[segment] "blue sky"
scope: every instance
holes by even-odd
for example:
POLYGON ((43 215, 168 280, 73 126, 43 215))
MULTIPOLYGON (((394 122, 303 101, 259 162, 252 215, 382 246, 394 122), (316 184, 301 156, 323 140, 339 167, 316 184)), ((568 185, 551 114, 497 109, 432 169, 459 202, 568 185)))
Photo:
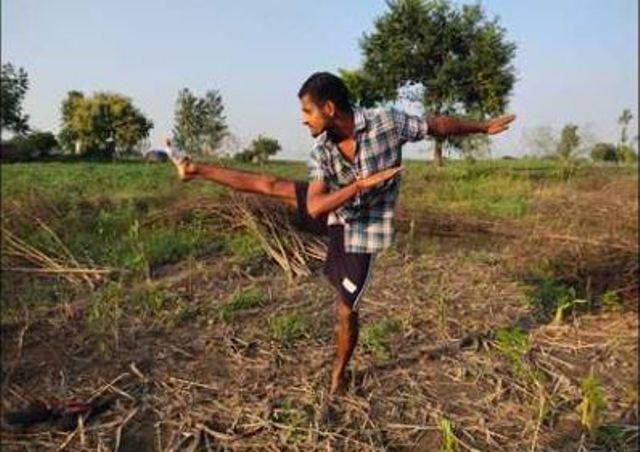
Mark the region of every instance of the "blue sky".
MULTIPOLYGON (((276 137, 283 146, 282 158, 306 159, 313 141, 300 121, 296 93, 303 80, 314 71, 357 67, 361 61, 359 39, 387 7, 383 0, 322 1, 290 0, 235 1, 85 0, 2 0, 2 59, 27 69, 32 83, 24 105, 34 127, 58 131, 60 102, 70 89, 92 92, 106 89, 126 94, 153 120, 152 143, 159 146, 172 127, 174 104, 178 90, 187 86, 198 94, 215 87, 222 94, 231 131, 245 144, 260 133, 276 137)), ((494 155, 518 155, 528 151, 522 135, 538 126, 560 127, 570 121, 585 128, 598 139, 615 141, 620 134, 616 119, 623 108, 631 108, 635 116, 638 109, 638 8, 636 0, 539 0, 535 1, 485 0, 481 2, 490 15, 498 15, 518 49, 515 63, 518 79, 508 108, 518 115, 517 123, 505 134, 493 140, 494 155)), ((431 142, 410 146, 405 155, 412 158, 430 155, 431 142)), ((633 135, 637 134, 637 118, 633 118, 633 135)))

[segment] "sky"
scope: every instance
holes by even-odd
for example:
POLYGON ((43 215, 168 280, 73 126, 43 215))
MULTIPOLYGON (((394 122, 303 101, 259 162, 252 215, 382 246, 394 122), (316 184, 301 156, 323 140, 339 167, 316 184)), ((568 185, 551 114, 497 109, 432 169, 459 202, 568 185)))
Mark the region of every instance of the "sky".
MULTIPOLYGON (((358 67, 362 61, 359 40, 387 8, 385 0, 255 0, 169 0, 55 0, 1 0, 1 60, 24 68, 29 73, 30 87, 23 106, 33 128, 58 132, 60 120, 60 103, 70 89, 89 93, 106 90, 126 94, 154 123, 150 141, 157 148, 172 131, 176 93, 185 86, 201 96, 209 89, 218 89, 223 97, 228 126, 243 147, 261 133, 279 139, 283 149, 278 158, 305 160, 314 142, 301 122, 297 92, 303 81, 314 71, 358 67)), ((481 4, 490 16, 497 16, 518 49, 514 62, 517 78, 508 109, 518 116, 510 130, 492 140, 492 155, 521 155, 531 150, 525 137, 539 126, 548 126, 558 130, 567 123, 576 123, 594 139, 616 142, 620 134, 617 118, 624 107, 638 113, 638 0, 527 0, 482 0, 481 4)), ((433 143, 423 142, 410 145, 405 151, 406 158, 430 158, 433 143)), ((633 119, 631 136, 637 135, 637 118, 633 119)))

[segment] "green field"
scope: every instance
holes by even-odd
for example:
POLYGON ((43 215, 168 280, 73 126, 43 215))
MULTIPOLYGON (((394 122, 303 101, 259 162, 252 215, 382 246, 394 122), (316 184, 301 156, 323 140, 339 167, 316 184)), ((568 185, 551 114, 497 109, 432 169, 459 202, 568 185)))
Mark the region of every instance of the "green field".
MULTIPOLYGON (((543 160, 452 162, 442 169, 420 161, 406 161, 398 211, 396 244, 380 256, 362 306, 361 346, 357 348, 350 386, 337 424, 326 428, 316 421, 333 353, 333 292, 319 270, 321 262, 306 255, 300 271, 286 267, 297 262, 288 250, 284 262, 274 258, 274 233, 269 226, 287 222, 287 210, 252 197, 239 197, 207 181, 178 182, 170 164, 66 162, 2 164, 2 368, 4 409, 13 409, 36 397, 84 398, 120 376, 116 387, 127 394, 84 435, 86 450, 114 442, 120 422, 137 409, 120 433, 129 451, 144 443, 186 449, 204 428, 218 432, 219 448, 308 448, 437 450, 451 443, 459 450, 573 450, 580 441, 590 450, 632 450, 637 436, 637 166, 566 166, 543 160)), ((59 447, 67 433, 2 431, 3 445, 59 447)), ((262 167, 243 165, 246 169, 304 180, 305 163, 273 162, 262 167)), ((288 229, 281 245, 291 251, 297 242, 288 229)))

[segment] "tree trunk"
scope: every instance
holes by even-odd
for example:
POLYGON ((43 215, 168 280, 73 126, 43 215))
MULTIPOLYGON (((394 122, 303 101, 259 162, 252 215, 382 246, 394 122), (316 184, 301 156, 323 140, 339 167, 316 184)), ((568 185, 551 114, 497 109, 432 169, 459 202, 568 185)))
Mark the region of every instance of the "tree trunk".
POLYGON ((443 157, 442 152, 443 140, 439 139, 436 139, 435 143, 434 152, 434 160, 436 165, 440 167, 444 166, 443 165, 443 157))

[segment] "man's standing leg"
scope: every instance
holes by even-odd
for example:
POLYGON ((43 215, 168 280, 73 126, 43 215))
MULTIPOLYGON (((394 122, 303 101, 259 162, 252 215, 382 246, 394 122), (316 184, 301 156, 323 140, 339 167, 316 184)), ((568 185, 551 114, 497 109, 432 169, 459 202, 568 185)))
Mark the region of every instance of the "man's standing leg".
POLYGON ((358 312, 352 309, 351 303, 340 293, 336 305, 337 324, 336 322, 336 356, 332 373, 329 393, 333 395, 345 389, 345 371, 357 343, 359 330, 358 312))
POLYGON ((330 382, 329 393, 333 395, 343 390, 346 384, 345 375, 347 367, 356 347, 359 333, 359 317, 358 313, 359 303, 371 279, 376 254, 345 252, 343 226, 329 226, 329 244, 325 266, 325 274, 331 283, 338 291, 338 296, 336 302, 336 354, 330 382))

